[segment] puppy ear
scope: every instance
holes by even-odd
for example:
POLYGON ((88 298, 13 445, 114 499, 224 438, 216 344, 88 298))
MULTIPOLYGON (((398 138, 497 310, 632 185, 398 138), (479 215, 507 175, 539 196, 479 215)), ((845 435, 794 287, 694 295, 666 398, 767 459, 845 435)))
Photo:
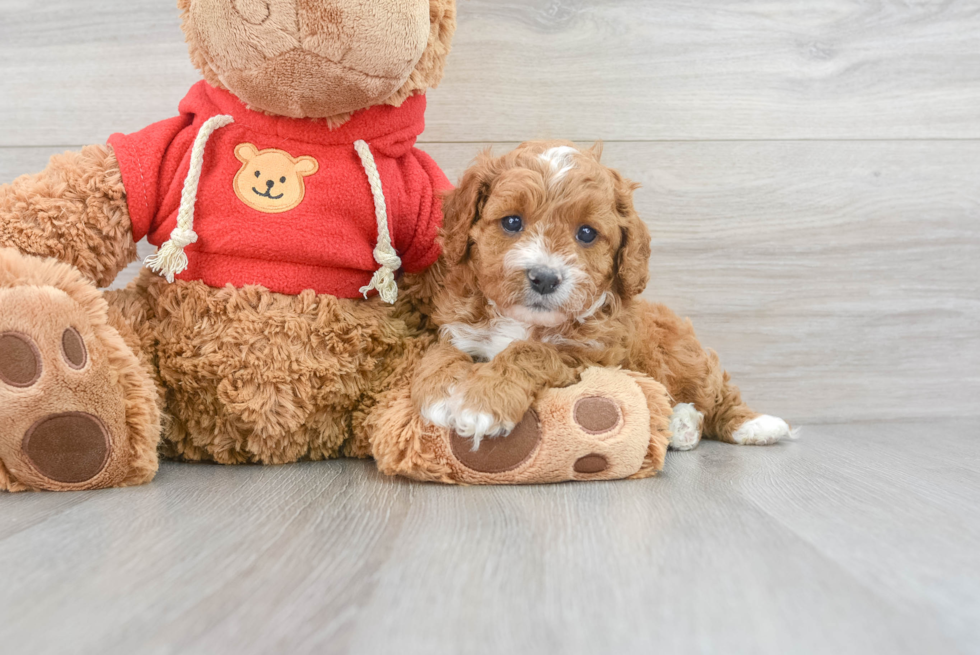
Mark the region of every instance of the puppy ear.
POLYGON ((633 203, 633 192, 640 186, 624 178, 613 170, 616 210, 623 220, 621 224, 621 242, 616 255, 615 268, 616 289, 621 298, 631 298, 642 293, 646 286, 649 276, 649 261, 651 253, 649 230, 636 212, 633 203))
POLYGON ((601 162, 602 155, 604 150, 604 142, 600 140, 595 142, 587 151, 594 158, 596 162, 601 162))
POLYGON ((482 211, 490 194, 490 189, 497 174, 497 163, 488 150, 479 155, 475 164, 465 172, 457 188, 443 196, 443 224, 440 234, 440 242, 445 260, 452 264, 462 263, 468 258, 470 243, 469 236, 471 228, 480 220, 482 211))

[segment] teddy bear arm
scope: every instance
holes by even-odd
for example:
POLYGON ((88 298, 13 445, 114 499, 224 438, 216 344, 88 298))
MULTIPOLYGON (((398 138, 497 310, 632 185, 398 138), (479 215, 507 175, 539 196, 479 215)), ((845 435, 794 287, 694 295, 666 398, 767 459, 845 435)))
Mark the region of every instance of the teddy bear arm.
POLYGON ((0 247, 13 247, 26 254, 54 258, 72 265, 100 287, 108 286, 122 269, 136 258, 136 250, 120 168, 112 148, 107 145, 93 145, 76 152, 69 151, 52 157, 47 168, 38 174, 21 176, 11 183, 0 186, 0 247))

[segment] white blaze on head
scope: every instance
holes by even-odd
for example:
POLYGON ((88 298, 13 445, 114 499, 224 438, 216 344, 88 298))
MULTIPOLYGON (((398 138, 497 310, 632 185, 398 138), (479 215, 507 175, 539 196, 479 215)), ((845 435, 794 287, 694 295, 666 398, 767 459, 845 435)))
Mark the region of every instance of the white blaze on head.
POLYGON ((567 173, 575 168, 575 157, 578 153, 578 150, 570 146, 558 146, 549 149, 539 156, 543 161, 547 161, 550 165, 552 170, 552 175, 550 181, 550 185, 556 185, 562 181, 567 173))
POLYGON ((504 261, 505 268, 509 271, 520 270, 524 271, 540 267, 552 269, 561 274, 564 280, 566 270, 571 268, 571 263, 563 256, 550 250, 547 245, 544 235, 540 233, 531 235, 506 253, 504 261))

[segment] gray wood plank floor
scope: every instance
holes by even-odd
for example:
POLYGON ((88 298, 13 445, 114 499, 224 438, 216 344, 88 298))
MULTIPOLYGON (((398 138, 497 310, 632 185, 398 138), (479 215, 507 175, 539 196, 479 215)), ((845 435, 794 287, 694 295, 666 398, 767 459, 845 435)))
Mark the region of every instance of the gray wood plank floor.
POLYGON ((0 510, 0 642, 9 653, 754 653, 979 653, 980 643, 980 434, 975 421, 809 426, 802 441, 768 448, 736 447, 710 442, 689 453, 670 453, 664 475, 648 481, 502 488, 452 488, 383 478, 365 461, 349 460, 265 468, 170 464, 146 487, 89 493, 4 495, 0 510))

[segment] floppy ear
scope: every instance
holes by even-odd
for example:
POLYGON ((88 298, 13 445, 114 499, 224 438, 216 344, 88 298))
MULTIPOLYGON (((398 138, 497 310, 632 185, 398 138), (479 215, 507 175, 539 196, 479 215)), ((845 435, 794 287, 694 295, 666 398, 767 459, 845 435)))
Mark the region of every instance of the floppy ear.
POLYGON ((318 171, 319 165, 315 158, 307 156, 304 156, 297 159, 295 165, 295 170, 298 175, 304 177, 312 175, 318 171))
POLYGON ((497 174, 498 160, 493 159, 488 150, 477 157, 477 162, 465 172, 457 188, 446 194, 442 200, 443 222, 440 237, 443 255, 446 261, 452 264, 462 263, 468 258, 470 245, 469 236, 470 230, 480 219, 483 208, 489 196, 491 186, 497 174))
POLYGON ((258 155, 258 151, 256 147, 249 143, 242 143, 235 148, 235 154, 236 158, 243 163, 248 163, 258 155))
POLYGON ((615 268, 616 285, 617 291, 622 298, 631 298, 643 292, 649 279, 650 237, 649 230, 636 212, 632 200, 633 193, 639 185, 623 178, 616 171, 612 171, 615 188, 616 210, 623 220, 621 224, 621 242, 616 255, 615 268))

